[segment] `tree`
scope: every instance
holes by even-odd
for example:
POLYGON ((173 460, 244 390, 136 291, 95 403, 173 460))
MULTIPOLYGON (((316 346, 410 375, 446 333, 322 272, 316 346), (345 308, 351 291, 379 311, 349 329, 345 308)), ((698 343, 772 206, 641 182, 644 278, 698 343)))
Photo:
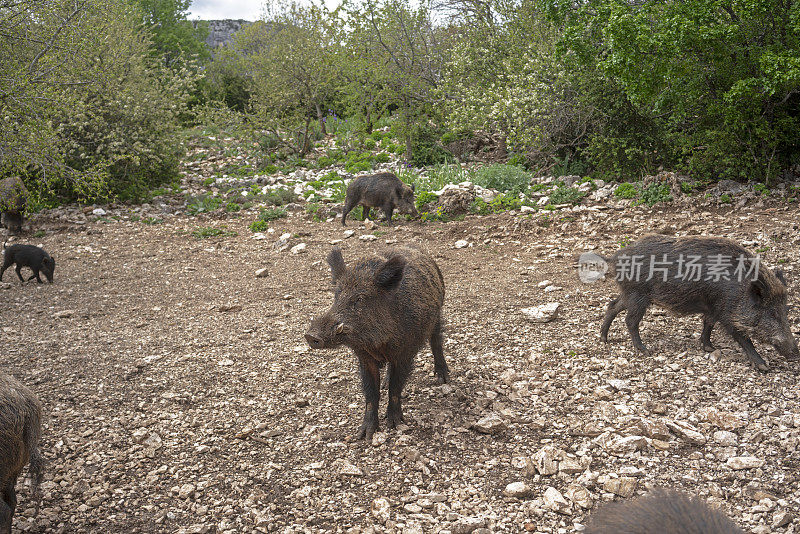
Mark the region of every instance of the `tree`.
POLYGON ((150 32, 152 41, 152 49, 155 55, 162 57, 167 65, 173 65, 178 58, 186 59, 194 57, 201 59, 206 59, 210 57, 210 52, 204 41, 209 34, 207 23, 193 24, 186 19, 192 0, 130 0, 140 9, 143 19, 143 26, 150 32))

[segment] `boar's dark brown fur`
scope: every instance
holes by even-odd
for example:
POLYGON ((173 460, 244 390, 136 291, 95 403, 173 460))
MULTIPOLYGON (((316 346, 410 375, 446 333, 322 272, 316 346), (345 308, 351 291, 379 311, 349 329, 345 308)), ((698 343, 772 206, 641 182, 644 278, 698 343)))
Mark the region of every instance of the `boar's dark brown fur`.
POLYGON ((713 327, 718 323, 733 337, 758 369, 764 371, 768 370, 767 364, 757 352, 749 336, 773 345, 779 353, 791 361, 800 358, 797 345, 790 329, 788 318, 786 281, 780 269, 774 272, 762 264, 758 264, 757 273, 750 269, 756 262, 755 258, 742 247, 731 240, 711 237, 673 237, 661 235, 648 235, 615 253, 609 261, 614 269, 621 294, 609 303, 601 329, 601 340, 606 342, 610 325, 618 313, 627 309, 626 324, 636 349, 643 353, 648 353, 639 333, 639 324, 649 304, 656 304, 678 314, 703 314, 702 346, 705 351, 714 351, 710 338, 713 327), (721 278, 707 270, 702 271, 698 280, 695 272, 690 273, 686 260, 699 257, 702 265, 715 262, 715 258, 727 258, 731 265, 728 269, 728 279, 721 278), (640 275, 635 277, 631 260, 639 257, 640 275), (743 268, 741 273, 736 273, 741 257, 743 268))
POLYGON ((15 484, 24 467, 30 463, 30 472, 33 483, 34 496, 41 478, 42 460, 38 447, 41 429, 41 406, 35 395, 27 388, 11 377, 0 373, 0 534, 10 534, 13 516, 17 502, 15 484))
POLYGON ((743 534, 742 530, 738 527, 720 511, 713 510, 697 497, 692 498, 677 491, 657 490, 646 496, 636 498, 626 502, 610 503, 602 507, 590 517, 585 534, 743 534))
POLYGON ((403 420, 401 405, 401 393, 412 369, 415 356, 425 343, 429 341, 434 357, 434 370, 440 383, 447 382, 449 372, 443 353, 441 309, 444 301, 444 282, 441 272, 431 257, 419 251, 406 248, 393 250, 346 265, 340 250, 336 248, 328 256, 335 288, 334 304, 327 312, 313 320, 305 337, 311 348, 331 348, 343 345, 350 347, 358 358, 363 390, 366 400, 364 421, 356 437, 369 439, 378 428, 378 408, 380 396, 380 368, 388 364, 389 399, 387 414, 387 426, 392 429, 403 420))
POLYGON ((352 180, 348 186, 342 216, 342 225, 346 226, 346 216, 359 205, 363 206, 364 212, 364 218, 368 218, 371 208, 379 208, 384 212, 385 222, 390 222, 395 208, 401 212, 415 216, 417 212, 415 205, 414 186, 409 186, 404 183, 393 173, 384 172, 372 175, 359 177, 352 180))

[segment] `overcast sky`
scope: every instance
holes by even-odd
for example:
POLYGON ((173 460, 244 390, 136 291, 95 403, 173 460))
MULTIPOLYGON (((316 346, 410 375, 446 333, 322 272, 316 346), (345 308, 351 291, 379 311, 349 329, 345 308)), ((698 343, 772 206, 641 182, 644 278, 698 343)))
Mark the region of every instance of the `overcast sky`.
POLYGON ((252 21, 259 19, 262 13, 264 0, 193 0, 188 18, 191 20, 196 19, 210 20, 221 19, 243 19, 252 21))

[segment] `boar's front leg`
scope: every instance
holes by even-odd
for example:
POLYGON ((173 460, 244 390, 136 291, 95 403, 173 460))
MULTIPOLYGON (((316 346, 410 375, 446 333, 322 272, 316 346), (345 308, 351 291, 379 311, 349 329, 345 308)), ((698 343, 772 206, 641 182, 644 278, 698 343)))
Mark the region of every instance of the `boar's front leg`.
POLYGON ((645 297, 638 295, 630 295, 626 300, 627 315, 626 316, 626 324, 632 339, 635 349, 645 355, 649 355, 649 351, 643 343, 639 331, 639 325, 649 305, 649 301, 645 297))
POLYGON ((726 325, 727 330, 737 343, 739 344, 758 370, 765 372, 769 371, 769 366, 761 357, 755 348, 752 342, 748 336, 741 332, 732 325, 726 325))
POLYGON ((413 360, 413 356, 404 360, 400 363, 389 363, 389 398, 387 412, 387 427, 391 429, 396 428, 398 424, 404 422, 401 404, 402 390, 410 374, 413 360))
POLYGON ((365 407, 364 420, 354 439, 364 439, 371 440, 372 436, 378 428, 378 413, 380 397, 380 369, 377 361, 368 354, 359 352, 357 354, 359 361, 359 368, 362 381, 362 388, 365 398, 365 407))
POLYGON ((708 315, 703 315, 703 328, 700 339, 702 348, 705 352, 712 352, 716 349, 711 342, 710 336, 716 321, 708 315))

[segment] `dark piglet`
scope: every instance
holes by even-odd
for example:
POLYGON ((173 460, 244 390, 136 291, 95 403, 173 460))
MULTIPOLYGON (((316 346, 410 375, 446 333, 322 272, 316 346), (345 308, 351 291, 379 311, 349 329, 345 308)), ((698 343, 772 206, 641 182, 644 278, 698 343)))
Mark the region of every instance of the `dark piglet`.
POLYGON ((43 283, 40 277, 40 273, 44 274, 50 283, 52 283, 55 266, 55 261, 47 252, 40 248, 32 245, 15 244, 4 249, 4 261, 0 273, 0 281, 2 281, 3 275, 7 268, 16 263, 15 270, 20 281, 24 282, 21 272, 22 267, 28 267, 34 272, 27 280, 36 279, 38 283, 43 283))
POLYGON ((743 534, 742 530, 720 511, 713 510, 699 498, 690 496, 674 491, 659 489, 648 495, 625 502, 607 504, 591 515, 584 534, 743 534))
POLYGON ((33 392, 9 376, 0 372, 0 452, 0 516, 0 534, 10 534, 13 516, 17 503, 15 489, 16 481, 26 464, 30 464, 29 473, 32 480, 32 494, 37 497, 38 486, 41 480, 43 463, 38 446, 41 430, 41 405, 33 392))
POLYGON ((732 336, 759 370, 768 371, 768 366, 755 349, 749 336, 772 345, 788 360, 800 359, 797 345, 791 331, 787 314, 787 286, 782 271, 768 269, 742 247, 731 240, 711 237, 675 237, 660 235, 649 235, 615 253, 610 261, 622 294, 609 303, 601 329, 601 340, 606 342, 610 325, 619 312, 627 309, 626 324, 636 349, 644 354, 648 352, 639 334, 639 324, 648 306, 654 303, 678 314, 703 314, 702 347, 709 352, 715 350, 710 338, 713 327, 718 323, 732 336), (635 264, 641 265, 637 277, 635 264))
POLYGON ((342 218, 342 225, 346 226, 346 216, 359 205, 363 206, 364 212, 364 218, 368 218, 371 208, 380 208, 384 213, 386 222, 390 222, 395 208, 402 213, 417 216, 417 211, 415 207, 414 186, 409 186, 404 183, 393 173, 385 172, 367 176, 363 176, 356 178, 348 185, 342 218))
POLYGON ((444 300, 444 280, 434 260, 424 253, 411 249, 399 249, 346 265, 340 250, 336 248, 329 254, 327 261, 331 268, 335 290, 334 303, 328 311, 313 320, 304 338, 313 349, 332 348, 343 345, 350 347, 358 358, 363 390, 366 399, 364 420, 356 437, 370 439, 378 427, 378 412, 380 396, 380 370, 384 365, 388 366, 389 397, 387 415, 387 426, 394 429, 403 419, 401 400, 402 390, 411 372, 415 356, 425 343, 429 341, 434 358, 434 369, 439 383, 448 382, 449 371, 443 355, 443 344, 441 310, 444 300))
POLYGON ((0 222, 13 233, 18 233, 22 230, 23 216, 27 204, 28 192, 24 184, 20 178, 16 177, 8 177, 0 181, 0 222))

